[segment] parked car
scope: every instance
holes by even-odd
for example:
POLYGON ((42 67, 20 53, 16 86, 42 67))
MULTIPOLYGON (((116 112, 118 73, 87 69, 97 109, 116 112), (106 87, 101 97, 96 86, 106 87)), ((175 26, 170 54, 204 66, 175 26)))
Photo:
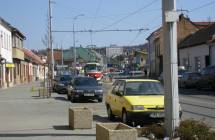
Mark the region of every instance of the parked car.
MULTIPOLYGON (((189 71, 185 70, 186 69, 179 69, 178 72, 178 80, 180 80, 183 74, 189 71)), ((159 81, 163 82, 164 78, 164 76, 163 72, 161 72, 158 78, 159 81)))
POLYGON ((197 72, 185 72, 179 80, 179 87, 185 88, 196 87, 196 84, 200 78, 201 74, 197 72))
POLYGON ((67 87, 73 78, 73 76, 71 75, 59 75, 55 77, 53 81, 53 90, 58 93, 67 93, 67 87))
POLYGON ((185 70, 186 69, 179 69, 178 72, 178 79, 180 80, 181 79, 183 74, 189 71, 185 70))
POLYGON ((107 110, 108 117, 111 121, 116 116, 117 116, 121 118, 123 123, 127 123, 127 124, 135 120, 146 118, 163 118, 164 116, 164 95, 163 88, 159 81, 155 80, 133 79, 128 79, 124 80, 117 80, 113 83, 113 87, 112 91, 107 94, 105 102, 107 110))
POLYGON ((201 76, 196 85, 197 87, 197 89, 207 88, 213 90, 215 90, 215 65, 210 65, 212 66, 209 66, 205 68, 201 71, 201 76))
POLYGON ((76 102, 80 100, 81 99, 96 99, 99 101, 97 102, 102 102, 103 98, 103 93, 102 86, 98 84, 98 81, 94 78, 85 76, 83 77, 75 77, 72 82, 70 86, 68 86, 68 95, 67 93, 68 100, 71 100, 72 102, 76 102))
POLYGON ((133 78, 131 79, 135 78, 136 79, 137 78, 142 79, 145 75, 143 71, 130 71, 129 74, 129 78, 133 78))
MULTIPOLYGON (((159 81, 158 80, 142 79, 119 79, 121 80, 116 80, 113 84, 112 92, 111 90, 107 95, 105 101, 108 117, 112 121, 116 115, 117 116, 121 118, 123 123, 129 124, 132 122, 138 122, 145 119, 150 119, 155 120, 159 119, 163 120, 164 118, 164 92, 163 87, 159 81)), ((180 109, 180 111, 180 118, 182 114, 180 109)))

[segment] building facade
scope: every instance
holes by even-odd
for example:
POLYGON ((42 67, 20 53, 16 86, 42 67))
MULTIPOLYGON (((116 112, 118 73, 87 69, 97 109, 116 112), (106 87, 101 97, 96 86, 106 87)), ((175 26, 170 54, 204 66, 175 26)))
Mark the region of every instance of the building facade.
POLYGON ((107 58, 111 58, 115 56, 122 55, 123 53, 123 47, 121 47, 114 45, 109 46, 111 47, 106 47, 106 56, 107 58))
POLYGON ((0 87, 3 88, 9 87, 13 86, 13 71, 14 65, 12 59, 12 37, 11 28, 10 24, 6 22, 6 21, 1 18, 0 19, 0 55, 1 59, 0 68, 0 87))
POLYGON ((24 75, 24 63, 23 65, 24 57, 24 53, 21 49, 25 46, 23 46, 23 41, 25 40, 25 36, 17 29, 16 28, 12 28, 12 52, 14 67, 15 65, 13 73, 14 77, 14 84, 19 84, 23 82, 22 80, 21 80, 24 75))
POLYGON ((199 72, 204 68, 210 65, 215 65, 215 45, 214 41, 215 37, 215 24, 212 24, 212 25, 206 28, 203 28, 195 33, 189 36, 183 41, 179 44, 179 51, 180 65, 184 65, 183 66, 190 71, 195 72, 199 72))
MULTIPOLYGON (((163 70, 163 56, 164 52, 163 39, 163 31, 162 27, 161 27, 151 34, 147 39, 149 43, 148 54, 149 52, 148 60, 149 58, 150 71, 150 75, 154 76, 158 76, 163 70)), ((182 41, 187 37, 192 34, 193 34, 199 30, 208 26, 208 24, 203 24, 203 22, 200 23, 200 22, 197 23, 193 22, 182 14, 179 16, 179 20, 177 23, 177 40, 178 44, 182 41)), ((180 59, 177 60, 180 61, 180 59)), ((180 63, 179 61, 178 63, 180 63)), ((179 56, 178 57, 179 59, 179 56)))

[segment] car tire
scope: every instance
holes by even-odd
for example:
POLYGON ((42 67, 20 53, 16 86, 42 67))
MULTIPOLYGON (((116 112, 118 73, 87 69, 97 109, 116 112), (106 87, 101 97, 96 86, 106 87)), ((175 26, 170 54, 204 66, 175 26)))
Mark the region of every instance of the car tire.
POLYGON ((199 83, 196 83, 196 86, 197 90, 201 90, 202 89, 199 83))
POLYGON ((129 125, 130 124, 130 120, 128 116, 127 112, 124 108, 122 112, 122 118, 121 116, 122 121, 124 124, 128 124, 129 125))
POLYGON ((71 95, 70 97, 67 93, 67 98, 70 102, 71 99, 71 95))
POLYGON ((107 104, 107 109, 108 119, 112 121, 113 119, 114 121, 115 116, 113 114, 110 106, 108 105, 107 104))
POLYGON ((183 85, 184 88, 187 89, 189 88, 187 84, 184 82, 183 85))
POLYGON ((71 97, 71 102, 75 103, 78 102, 78 99, 74 97, 71 97))
POLYGON ((102 102, 104 100, 102 98, 98 98, 98 102, 102 102))

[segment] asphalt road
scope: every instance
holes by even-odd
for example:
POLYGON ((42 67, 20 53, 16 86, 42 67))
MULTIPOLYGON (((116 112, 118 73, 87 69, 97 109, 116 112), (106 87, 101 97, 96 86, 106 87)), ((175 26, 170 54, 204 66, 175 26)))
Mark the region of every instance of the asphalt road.
MULTIPOLYGON (((27 84, 18 86, 4 90, 0 90, 0 140, 50 140, 65 140, 69 139, 80 140, 95 140, 96 133, 95 128, 96 123, 101 122, 109 122, 107 119, 106 109, 104 103, 98 103, 95 101, 91 101, 79 103, 72 103, 66 99, 66 95, 61 95, 54 93, 51 98, 45 99, 38 97, 37 93, 30 92, 31 84, 27 84), (94 120, 92 129, 74 130, 70 130, 68 127, 68 108, 76 106, 82 106, 90 108, 93 112, 93 116, 94 120)), ((201 91, 201 92, 191 89, 188 90, 180 90, 180 101, 182 106, 183 114, 183 119, 192 118, 199 120, 204 118, 207 123, 213 127, 215 127, 215 106, 215 96, 207 95, 212 93, 208 91, 201 91)), ((104 84, 103 87, 106 94, 109 89, 110 91, 111 84, 104 84)), ((138 140, 143 140, 146 138, 138 138, 138 140)))
POLYGON ((182 119, 192 119, 201 120, 205 122, 211 127, 214 129, 215 129, 215 91, 209 91, 205 90, 199 91, 195 89, 180 89, 180 96, 179 94, 180 102, 182 107, 183 115, 182 119))

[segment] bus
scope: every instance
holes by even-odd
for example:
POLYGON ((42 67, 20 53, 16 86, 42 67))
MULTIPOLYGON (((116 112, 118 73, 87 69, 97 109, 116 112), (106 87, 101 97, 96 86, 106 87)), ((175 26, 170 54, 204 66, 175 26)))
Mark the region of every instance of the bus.
POLYGON ((89 76, 95 78, 96 78, 96 80, 100 81, 101 80, 103 76, 102 69, 101 65, 98 63, 93 62, 89 63, 85 63, 87 64, 84 66, 84 72, 85 76, 89 76))

